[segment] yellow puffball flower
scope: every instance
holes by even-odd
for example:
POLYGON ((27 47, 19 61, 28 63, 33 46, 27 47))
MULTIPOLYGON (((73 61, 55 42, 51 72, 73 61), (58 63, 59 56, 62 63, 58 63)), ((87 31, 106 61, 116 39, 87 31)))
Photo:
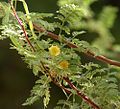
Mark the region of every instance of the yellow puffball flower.
POLYGON ((53 56, 58 56, 60 53, 60 49, 57 45, 55 46, 52 45, 49 49, 49 51, 52 57, 53 56))
POLYGON ((65 60, 63 62, 62 60, 59 64, 59 65, 61 69, 65 69, 68 68, 69 64, 69 62, 65 60))

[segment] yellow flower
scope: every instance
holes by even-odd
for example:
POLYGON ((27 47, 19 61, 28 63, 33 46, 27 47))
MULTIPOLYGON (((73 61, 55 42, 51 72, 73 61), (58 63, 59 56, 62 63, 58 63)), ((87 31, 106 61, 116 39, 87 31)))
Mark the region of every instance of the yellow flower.
POLYGON ((58 56, 60 53, 60 49, 57 45, 55 46, 52 45, 49 49, 49 51, 52 57, 53 56, 58 56))
POLYGON ((69 62, 65 60, 63 62, 62 60, 59 64, 59 66, 62 68, 60 69, 64 69, 68 68, 69 64, 69 62))

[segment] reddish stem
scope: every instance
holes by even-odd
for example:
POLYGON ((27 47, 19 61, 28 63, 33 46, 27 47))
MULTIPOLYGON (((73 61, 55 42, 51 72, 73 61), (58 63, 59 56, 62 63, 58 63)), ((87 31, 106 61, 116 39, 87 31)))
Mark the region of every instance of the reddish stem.
POLYGON ((32 49, 34 52, 35 50, 29 39, 27 35, 27 33, 23 24, 21 20, 18 16, 14 7, 11 3, 11 1, 9 0, 9 2, 11 6, 11 8, 13 12, 13 14, 18 22, 22 29, 26 39, 28 43, 32 49))
POLYGON ((70 94, 72 92, 70 90, 61 85, 56 81, 52 78, 52 82, 57 86, 64 90, 66 93, 70 94))
MULTIPOLYGON (((68 78, 64 78, 65 81, 68 82, 69 86, 77 92, 78 96, 80 96, 84 101, 85 99, 86 103, 90 104, 94 109, 100 109, 100 107, 96 104, 89 98, 84 94, 77 89, 70 81, 68 78)), ((67 93, 69 94, 72 93, 70 90, 61 85, 56 81, 55 82, 52 78, 52 82, 56 85, 62 89, 67 93)))
POLYGON ((74 84, 72 84, 70 80, 68 79, 70 78, 64 78, 66 77, 62 78, 68 83, 71 88, 77 92, 78 96, 80 96, 84 101, 85 99, 86 103, 90 104, 94 109, 100 109, 100 107, 96 104, 89 98, 75 87, 74 84))
POLYGON ((113 60, 109 59, 106 57, 101 55, 97 56, 95 56, 95 54, 89 51, 86 53, 86 54, 92 57, 93 57, 98 60, 108 64, 120 67, 120 62, 113 60))
MULTIPOLYGON (((97 56, 93 53, 89 51, 85 52, 87 53, 83 53, 86 55, 96 59, 102 62, 112 65, 120 67, 120 62, 113 60, 109 59, 106 57, 101 55, 97 56)), ((59 36, 51 32, 49 32, 35 24, 34 22, 33 24, 34 27, 37 31, 42 32, 46 32, 49 37, 56 40, 59 40, 61 38, 59 36)), ((79 47, 74 44, 64 39, 62 41, 68 45, 69 47, 73 48, 77 48, 79 47)))
MULTIPOLYGON (((89 104, 95 109, 100 109, 98 105, 96 104, 89 98, 84 94, 77 89, 71 82, 68 77, 63 77, 63 78, 69 85, 72 89, 76 91, 78 96, 80 96, 84 101, 85 99, 85 102, 89 104)), ((48 71, 42 62, 41 62, 45 72, 46 74, 47 72, 50 77, 53 83, 62 89, 67 93, 69 94, 72 93, 70 89, 69 91, 69 89, 64 87, 63 85, 59 84, 59 82, 53 77, 51 75, 49 71, 49 69, 48 71)))

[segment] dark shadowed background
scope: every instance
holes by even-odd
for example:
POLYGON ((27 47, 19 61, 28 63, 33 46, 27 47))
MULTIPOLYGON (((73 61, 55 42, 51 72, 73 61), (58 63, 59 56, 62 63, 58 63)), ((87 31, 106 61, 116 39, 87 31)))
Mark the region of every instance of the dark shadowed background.
MULTIPOLYGON (((42 109, 42 104, 39 103, 39 102, 31 106, 28 106, 24 107, 21 105, 26 99, 29 96, 31 88, 33 87, 34 83, 37 78, 32 74, 32 70, 28 69, 26 64, 22 61, 21 56, 17 54, 18 53, 14 50, 10 50, 10 40, 6 39, 8 40, 0 41, 0 109, 42 109)), ((41 12, 55 12, 57 9, 58 8, 56 4, 57 0, 26 0, 27 4, 28 2, 29 9, 30 11, 41 12)), ((118 7, 120 7, 120 0, 98 0, 98 2, 91 6, 96 13, 99 12, 102 8, 103 6, 108 5, 112 5, 118 7)), ((64 97, 60 89, 53 85, 52 84, 53 88, 52 87, 51 91, 52 96, 51 97, 52 99, 48 108, 48 109, 52 109, 52 108, 55 104, 59 98, 64 98, 64 97)), ((119 9, 118 16, 111 31, 117 40, 118 41, 115 43, 120 43, 120 11, 119 9)), ((19 8, 19 10, 23 10, 22 5, 20 5, 19 8)), ((6 0, 0 0, 1 1, 8 1, 6 0)))

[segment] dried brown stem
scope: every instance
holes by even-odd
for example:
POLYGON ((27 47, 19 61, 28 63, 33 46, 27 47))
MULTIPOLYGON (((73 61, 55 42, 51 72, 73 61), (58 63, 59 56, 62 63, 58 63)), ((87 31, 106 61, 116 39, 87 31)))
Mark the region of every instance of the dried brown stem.
MULTIPOLYGON (((95 58, 95 59, 108 64, 120 67, 120 62, 113 60, 110 59, 106 57, 101 55, 97 56, 93 53, 89 51, 85 52, 84 54, 93 58, 95 58)), ((57 35, 51 32, 49 32, 42 28, 37 25, 38 24, 33 23, 34 28, 38 31, 41 32, 45 32, 48 34, 46 35, 53 39, 58 40, 61 38, 57 35)), ((64 39, 62 41, 68 45, 69 47, 73 48, 77 48, 79 47, 74 44, 64 39)))

